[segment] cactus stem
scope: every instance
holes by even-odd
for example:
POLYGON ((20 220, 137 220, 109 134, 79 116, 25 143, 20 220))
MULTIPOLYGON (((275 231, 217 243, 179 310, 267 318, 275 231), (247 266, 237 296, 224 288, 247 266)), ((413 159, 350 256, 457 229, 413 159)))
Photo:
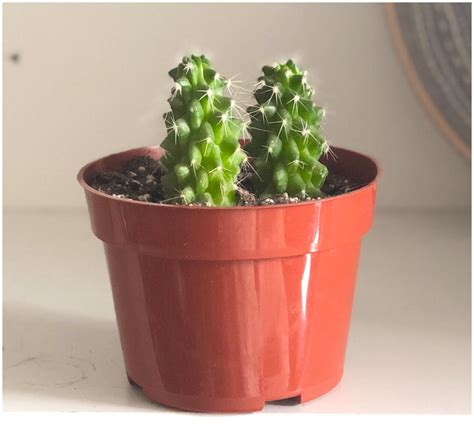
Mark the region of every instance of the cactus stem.
POLYGON ((312 104, 310 91, 312 91, 306 80, 306 72, 300 70, 291 59, 285 63, 262 67, 263 75, 259 79, 258 88, 254 92, 255 103, 249 106, 252 124, 250 131, 252 138, 246 149, 255 160, 254 165, 262 178, 250 177, 258 196, 273 196, 285 192, 291 197, 306 195, 313 197, 319 196, 321 186, 328 172, 326 166, 317 160, 325 151, 330 155, 329 146, 323 146, 324 139, 320 131, 320 124, 324 115, 321 107, 312 104), (270 132, 267 138, 258 132, 270 132))
MULTIPOLYGON (((231 106, 231 98, 222 93, 226 86, 225 78, 218 76, 205 56, 192 56, 183 58, 180 64, 169 72, 174 82, 170 99, 171 111, 164 114, 167 132, 163 145, 169 155, 164 158, 166 173, 162 176, 161 183, 166 200, 185 204, 198 203, 213 206, 234 206, 237 198, 232 186, 237 181, 244 155, 240 154, 231 158, 228 154, 228 149, 237 145, 241 136, 242 120, 233 115, 233 109, 239 112, 234 100, 231 106), (210 168, 217 177, 209 178, 210 168)), ((232 81, 227 85, 232 88, 232 81)))

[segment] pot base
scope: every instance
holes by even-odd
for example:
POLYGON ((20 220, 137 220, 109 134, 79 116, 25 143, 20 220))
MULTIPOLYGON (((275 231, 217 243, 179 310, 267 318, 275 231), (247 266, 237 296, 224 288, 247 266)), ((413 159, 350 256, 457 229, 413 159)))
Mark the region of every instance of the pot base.
POLYGON ((264 399, 263 397, 243 398, 207 398, 177 394, 165 392, 161 389, 157 388, 144 388, 135 382, 131 377, 127 375, 128 381, 130 385, 143 391, 144 395, 154 402, 173 408, 183 410, 197 412, 256 412, 262 410, 267 402, 283 401, 290 399, 294 399, 296 404, 300 404, 308 402, 324 395, 336 387, 342 378, 342 374, 335 378, 329 379, 316 386, 297 391, 290 392, 277 398, 264 399))

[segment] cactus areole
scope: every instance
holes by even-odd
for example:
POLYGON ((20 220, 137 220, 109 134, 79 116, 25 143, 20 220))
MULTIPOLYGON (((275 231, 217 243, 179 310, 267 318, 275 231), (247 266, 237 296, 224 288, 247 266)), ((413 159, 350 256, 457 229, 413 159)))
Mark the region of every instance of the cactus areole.
POLYGON ((172 110, 164 115, 168 135, 160 145, 167 151, 162 163, 166 170, 161 182, 166 200, 171 203, 189 204, 195 202, 211 206, 232 206, 236 204, 236 183, 242 162, 247 158, 240 146, 239 140, 243 130, 243 121, 232 116, 235 102, 223 94, 229 81, 215 72, 206 56, 194 56, 182 58, 180 65, 168 72, 175 83, 169 101, 172 110))
POLYGON ((320 190, 328 173, 326 166, 319 162, 321 155, 329 152, 329 145, 320 132, 320 123, 325 114, 325 110, 312 103, 313 89, 307 82, 306 75, 290 59, 286 63, 262 67, 264 75, 260 77, 254 95, 257 103, 247 109, 252 120, 249 129, 252 141, 246 148, 254 163, 255 171, 253 183, 260 196, 269 197, 286 192, 289 196, 316 197, 322 194, 320 190))

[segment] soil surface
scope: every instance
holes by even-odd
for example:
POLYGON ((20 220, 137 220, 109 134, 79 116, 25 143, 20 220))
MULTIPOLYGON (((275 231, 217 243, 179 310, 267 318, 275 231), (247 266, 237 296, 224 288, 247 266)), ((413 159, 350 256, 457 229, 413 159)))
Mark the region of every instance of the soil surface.
POLYGON ((164 174, 160 163, 148 156, 141 156, 133 159, 125 165, 122 170, 101 172, 95 174, 92 178, 90 184, 93 188, 102 192, 121 198, 125 198, 147 202, 152 202, 159 203, 164 199, 161 188, 161 176, 164 174))
MULTIPOLYGON (((135 158, 126 164, 121 170, 96 173, 90 181, 90 185, 97 190, 116 197, 137 200, 145 202, 179 204, 175 202, 166 201, 161 188, 161 177, 164 172, 159 162, 148 156, 141 156, 135 158)), ((286 193, 270 198, 261 199, 256 196, 249 180, 243 177, 237 190, 239 198, 238 206, 245 206, 284 204, 314 200, 316 199, 307 196, 289 197, 286 193)), ((330 197, 346 193, 362 187, 365 183, 356 183, 342 176, 329 173, 321 190, 322 194, 318 199, 330 197)))

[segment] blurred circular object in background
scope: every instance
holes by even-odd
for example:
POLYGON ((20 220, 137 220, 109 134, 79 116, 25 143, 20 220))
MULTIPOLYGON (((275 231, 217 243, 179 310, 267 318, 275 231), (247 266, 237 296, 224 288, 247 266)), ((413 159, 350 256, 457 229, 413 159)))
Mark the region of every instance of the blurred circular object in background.
POLYGON ((431 116, 449 141, 469 159, 471 155, 471 5, 467 3, 399 3, 386 5, 389 24, 397 48, 413 87, 431 116))

